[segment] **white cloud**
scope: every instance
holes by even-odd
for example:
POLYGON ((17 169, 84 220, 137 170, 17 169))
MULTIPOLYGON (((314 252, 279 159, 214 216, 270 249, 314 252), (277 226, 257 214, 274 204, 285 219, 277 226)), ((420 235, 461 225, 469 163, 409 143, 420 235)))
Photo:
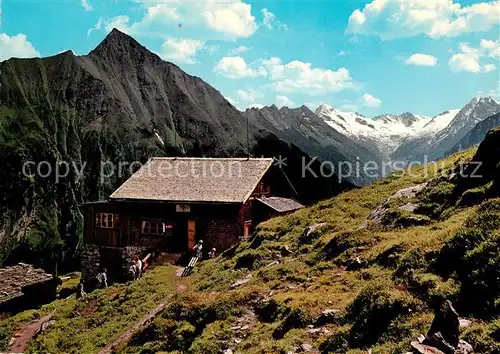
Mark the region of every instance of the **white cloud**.
POLYGON ((98 20, 98 21, 95 26, 89 29, 88 28, 87 34, 88 38, 92 32, 96 31, 101 30, 104 24, 104 21, 102 17, 101 16, 98 20))
POLYGON ((252 89, 246 90, 239 89, 237 92, 238 96, 244 101, 251 102, 253 102, 258 98, 262 96, 256 91, 252 89))
POLYGON ((82 6, 85 10, 86 11, 93 11, 94 9, 92 5, 90 4, 89 4, 88 0, 81 0, 81 4, 82 6))
POLYGON ((262 67, 266 70, 271 81, 270 86, 277 91, 282 92, 287 92, 304 91, 313 94, 320 94, 326 92, 337 92, 355 87, 349 72, 346 68, 341 68, 335 71, 330 69, 317 68, 313 68, 311 63, 307 63, 300 61, 292 61, 286 64, 282 63, 281 58, 273 57, 273 58, 262 61, 262 67))
POLYGON ((262 69, 254 69, 249 66, 243 58, 238 56, 232 57, 224 57, 218 62, 214 68, 214 71, 219 74, 232 79, 237 79, 246 77, 250 77, 265 76, 266 72, 262 69))
POLYGON ((177 37, 193 37, 194 32, 199 40, 221 40, 226 39, 231 40, 249 37, 254 34, 258 27, 255 18, 251 13, 251 5, 239 0, 228 0, 224 1, 208 0, 198 2, 179 0, 160 0, 153 2, 146 0, 138 0, 145 12, 143 18, 136 22, 132 22, 128 16, 122 15, 106 20, 106 27, 108 31, 115 27, 126 33, 133 35, 153 37, 168 38, 175 32, 177 37), (177 28, 178 23, 182 23, 182 29, 177 28))
POLYGON ((500 87, 495 88, 497 89, 493 89, 489 91, 488 95, 494 98, 499 99, 500 99, 500 87))
POLYGON ((245 109, 241 107, 241 102, 234 99, 228 96, 224 96, 227 101, 234 107, 240 111, 244 111, 245 109))
POLYGON ((340 57, 345 56, 350 53, 347 51, 341 50, 343 51, 339 51, 334 57, 340 57))
POLYGON ((290 108, 296 106, 296 103, 294 102, 286 96, 281 95, 277 95, 276 98, 276 104, 278 107, 282 107, 285 106, 290 108))
POLYGON ((492 41, 483 39, 480 43, 480 46, 486 56, 494 58, 500 58, 500 40, 496 41, 492 41))
POLYGON ((219 50, 219 46, 217 45, 207 45, 203 48, 208 52, 209 55, 213 55, 219 50))
POLYGON ((404 60, 407 65, 423 66, 433 66, 437 65, 437 58, 431 55, 419 53, 418 53, 411 55, 408 59, 404 60))
POLYGON ((363 95, 360 100, 362 105, 366 107, 374 107, 372 108, 380 107, 382 103, 383 102, 379 99, 370 94, 367 93, 363 95))
POLYGON ((481 72, 481 66, 478 61, 478 57, 463 53, 459 53, 461 54, 456 54, 451 57, 448 64, 452 72, 457 72, 464 71, 473 73, 477 73, 481 72))
POLYGON ((18 34, 14 36, 10 36, 5 33, 0 33, 0 62, 10 58, 22 58, 39 57, 40 54, 35 48, 27 39, 26 35, 22 34, 18 34))
POLYGON ((411 37, 423 34, 432 38, 447 37, 452 37, 471 32, 485 32, 498 25, 498 20, 500 16, 500 1, 485 2, 464 6, 453 0, 430 0, 418 1, 396 0, 373 0, 361 10, 357 9, 351 14, 346 32, 354 34, 376 35, 385 40, 406 37, 411 37))
POLYGON ((337 70, 318 68, 313 68, 311 63, 307 63, 300 61, 292 61, 286 64, 282 62, 280 58, 274 57, 267 59, 262 59, 249 65, 242 57, 236 56, 234 57, 224 57, 214 66, 214 71, 219 74, 229 78, 236 79, 247 77, 256 77, 260 76, 267 77, 270 82, 267 86, 279 92, 291 92, 302 91, 311 94, 320 94, 326 92, 338 92, 347 89, 353 89, 357 87, 353 81, 348 70, 343 67, 337 70))
POLYGON ((261 109, 265 107, 263 104, 253 104, 248 107, 250 108, 254 108, 261 109))
POLYGON ((171 38, 164 42, 162 46, 162 51, 158 54, 163 58, 161 59, 172 61, 176 63, 194 64, 196 61, 194 58, 200 49, 204 48, 204 42, 202 41, 186 39, 171 38))
POLYGON ((231 56, 238 54, 244 53, 245 52, 249 50, 251 48, 242 45, 238 47, 230 50, 228 51, 228 55, 231 56))
POLYGON ((485 73, 493 72, 498 68, 493 64, 481 64, 482 58, 498 58, 500 49, 500 41, 489 41, 483 39, 480 43, 480 48, 474 48, 466 43, 461 43, 459 47, 460 48, 460 52, 452 56, 449 61, 448 64, 452 72, 456 72, 485 73))
POLYGON ((482 68, 483 72, 486 73, 492 72, 496 71, 497 68, 496 65, 492 64, 485 64, 482 68))
POLYGON ((277 20, 275 14, 270 11, 266 8, 262 8, 261 12, 263 16, 263 25, 267 28, 269 29, 276 28, 285 30, 289 28, 287 25, 277 20))

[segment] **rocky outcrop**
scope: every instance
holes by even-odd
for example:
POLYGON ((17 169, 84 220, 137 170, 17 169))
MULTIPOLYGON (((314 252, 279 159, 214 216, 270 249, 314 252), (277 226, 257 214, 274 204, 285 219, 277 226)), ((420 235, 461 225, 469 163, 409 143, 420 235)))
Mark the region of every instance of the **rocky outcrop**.
MULTIPOLYGON (((396 192, 383 203, 373 210, 367 218, 365 222, 360 227, 367 227, 370 223, 375 224, 379 224, 383 223, 384 219, 391 211, 390 204, 393 200, 399 200, 410 199, 416 197, 418 193, 424 190, 428 183, 424 183, 417 185, 413 186, 402 189, 396 192)), ((424 225, 427 221, 421 218, 414 216, 405 218, 407 222, 405 226, 409 226, 424 225)), ((399 207, 399 210, 412 212, 417 208, 413 203, 407 203, 399 207)))
POLYGON ((420 336, 417 341, 413 341, 411 345, 416 351, 417 353, 426 354, 473 354, 474 350, 470 344, 460 339, 460 320, 458 314, 449 300, 446 300, 437 310, 430 328, 426 336, 420 336))

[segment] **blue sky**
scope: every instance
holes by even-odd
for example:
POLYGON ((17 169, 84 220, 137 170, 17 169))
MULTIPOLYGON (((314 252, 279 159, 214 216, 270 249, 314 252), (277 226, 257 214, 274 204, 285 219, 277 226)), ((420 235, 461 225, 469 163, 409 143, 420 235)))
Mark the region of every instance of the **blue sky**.
POLYGON ((3 0, 0 33, 0 60, 15 57, 51 56, 69 48, 79 55, 85 55, 97 45, 114 26, 128 33, 166 60, 174 62, 190 74, 199 76, 222 92, 240 110, 255 105, 299 106, 305 104, 313 108, 324 102, 342 110, 357 111, 369 116, 407 111, 420 114, 435 115, 447 109, 460 108, 476 95, 499 95, 500 40, 499 36, 500 1, 473 1, 433 0, 413 2, 407 0, 261 1, 222 0, 212 1, 170 0, 166 1, 78 0, 71 1, 51 0, 38 1, 18 0, 3 0))

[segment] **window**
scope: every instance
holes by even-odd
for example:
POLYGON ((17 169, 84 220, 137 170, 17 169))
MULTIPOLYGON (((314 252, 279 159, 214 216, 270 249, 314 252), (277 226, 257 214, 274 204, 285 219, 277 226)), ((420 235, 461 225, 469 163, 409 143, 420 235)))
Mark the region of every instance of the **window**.
POLYGON ((165 232, 166 228, 170 228, 163 222, 159 221, 142 221, 141 228, 141 232, 142 234, 161 235, 165 234, 165 232))
POLYGON ((96 227, 103 228, 114 228, 119 227, 119 214, 105 213, 97 213, 96 216, 96 227))

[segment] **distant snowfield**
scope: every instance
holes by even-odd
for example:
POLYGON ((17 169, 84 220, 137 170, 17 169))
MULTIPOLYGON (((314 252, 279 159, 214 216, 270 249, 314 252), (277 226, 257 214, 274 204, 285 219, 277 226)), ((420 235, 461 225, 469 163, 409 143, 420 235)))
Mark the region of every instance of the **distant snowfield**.
POLYGON ((324 104, 318 107, 316 111, 317 115, 324 119, 327 124, 336 130, 354 139, 365 141, 369 141, 376 145, 385 157, 389 157, 396 149, 404 143, 409 141, 432 136, 447 127, 453 120, 460 110, 458 109, 450 110, 434 117, 431 117, 406 113, 399 115, 383 115, 371 119, 357 113, 340 111, 328 105, 324 104))

